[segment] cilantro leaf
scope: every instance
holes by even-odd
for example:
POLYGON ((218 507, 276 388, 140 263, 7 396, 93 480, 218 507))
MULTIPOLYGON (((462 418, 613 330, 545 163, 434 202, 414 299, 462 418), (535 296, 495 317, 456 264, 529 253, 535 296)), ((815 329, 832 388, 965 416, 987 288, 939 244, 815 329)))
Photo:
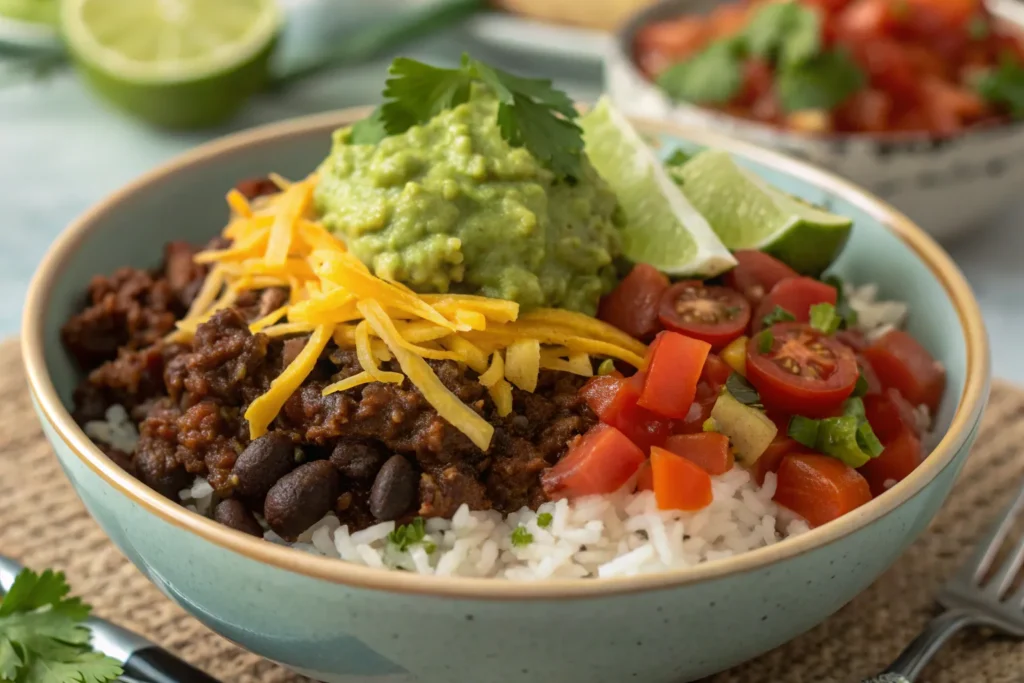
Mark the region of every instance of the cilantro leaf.
POLYGON ((552 513, 544 513, 538 514, 537 519, 537 525, 541 528, 547 528, 552 524, 553 518, 552 513))
POLYGON ((411 546, 422 542, 426 536, 425 523, 423 517, 416 517, 411 523, 398 526, 388 535, 388 539, 391 544, 395 545, 398 550, 404 552, 411 546))
POLYGON ((511 542, 514 547, 523 547, 528 545, 533 542, 534 539, 532 534, 525 527, 520 525, 511 533, 511 542))
POLYGON ((758 351, 762 354, 770 353, 774 345, 774 336, 769 328, 757 334, 757 339, 758 351))
POLYGON ((380 107, 380 121, 389 134, 402 133, 414 125, 425 123, 438 114, 468 101, 473 74, 464 68, 449 69, 432 66, 409 58, 399 57, 392 62, 383 92, 386 102, 380 107))
POLYGON ((740 91, 742 84, 742 44, 735 40, 721 40, 713 43, 691 58, 670 67, 659 76, 657 80, 659 86, 672 98, 697 104, 726 104, 740 91))
POLYGON ((795 321, 796 319, 792 313, 778 305, 776 305, 768 314, 763 317, 762 323, 766 328, 777 323, 795 321))
POLYGON ((741 404, 760 409, 762 408, 761 399, 756 389, 743 376, 733 372, 727 379, 725 385, 725 389, 741 404))
POLYGON ((842 319, 838 314, 835 306, 826 302, 815 304, 810 307, 810 325, 821 332, 827 335, 831 335, 839 329, 842 319))
POLYGON ((23 683, 107 683, 114 680, 124 672, 116 660, 95 652, 79 652, 70 658, 63 660, 56 660, 33 658, 23 675, 23 683))
POLYGON ((511 106, 503 102, 499 105, 498 122, 503 136, 511 145, 523 147, 560 177, 575 177, 579 175, 580 161, 584 146, 581 130, 572 120, 551 116, 546 106, 516 93, 511 106))
POLYGON ((574 119, 579 116, 572 99, 562 91, 555 89, 550 79, 536 79, 524 78, 490 66, 478 60, 469 60, 480 80, 488 86, 503 103, 512 104, 514 93, 536 100, 568 119, 574 119))
POLYGON ((383 122, 382 117, 381 108, 377 107, 368 117, 357 122, 351 126, 349 140, 350 144, 366 144, 373 145, 378 143, 388 136, 388 132, 383 122))
POLYGON ((9 639, 0 637, 0 680, 7 681, 14 681, 18 674, 19 669, 25 664, 9 639))
POLYGON ((786 2, 765 4, 757 11, 748 24, 744 32, 747 48, 752 55, 776 62, 787 64, 798 64, 816 56, 821 50, 821 27, 818 13, 794 0, 786 2))
POLYGON ((1024 66, 1014 58, 1004 57, 999 66, 985 70, 975 78, 973 84, 974 88, 985 100, 1009 113, 1013 118, 1024 119, 1024 66))
POLYGON ((46 570, 41 575, 26 569, 20 572, 10 590, 0 603, 0 618, 18 612, 31 611, 44 606, 61 607, 71 619, 82 620, 88 616, 89 610, 76 598, 64 600, 70 590, 63 573, 46 570))
POLYGON ((776 80, 776 92, 783 108, 789 112, 805 110, 830 110, 841 104, 863 87, 866 81, 865 76, 859 66, 843 51, 832 51, 823 53, 805 62, 798 64, 789 64, 779 70, 776 80))

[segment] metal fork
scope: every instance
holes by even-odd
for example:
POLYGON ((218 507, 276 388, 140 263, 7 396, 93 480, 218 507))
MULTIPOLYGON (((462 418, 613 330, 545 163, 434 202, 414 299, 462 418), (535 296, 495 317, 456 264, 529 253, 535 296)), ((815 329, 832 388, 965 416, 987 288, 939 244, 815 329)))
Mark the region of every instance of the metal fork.
POLYGON ((1024 534, 1017 538, 1008 558, 989 575, 998 554, 1024 507, 1024 486, 1022 486, 1004 514, 994 525, 987 537, 981 541, 970 559, 939 592, 937 600, 946 610, 930 622, 925 628, 884 672, 863 683, 912 683, 947 640, 964 626, 984 626, 1017 638, 1024 638, 1024 584, 1011 594, 1010 590, 1024 562, 1024 534))

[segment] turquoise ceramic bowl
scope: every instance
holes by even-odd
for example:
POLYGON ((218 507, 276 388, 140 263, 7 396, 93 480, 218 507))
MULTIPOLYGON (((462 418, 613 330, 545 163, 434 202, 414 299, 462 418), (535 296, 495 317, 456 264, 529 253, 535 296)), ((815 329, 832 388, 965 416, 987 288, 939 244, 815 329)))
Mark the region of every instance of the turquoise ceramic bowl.
MULTIPOLYGON (((989 363, 985 333, 977 305, 959 270, 931 239, 891 208, 838 178, 774 153, 697 130, 640 122, 641 128, 667 145, 705 145, 727 149, 771 182, 856 219, 854 235, 837 266, 841 274, 858 282, 877 281, 887 295, 908 301, 912 308, 910 328, 948 368, 949 387, 937 420, 944 437, 925 463, 910 477, 853 514, 784 543, 689 569, 633 578, 525 583, 428 577, 358 567, 262 542, 190 513, 131 478, 101 453, 72 421, 67 408, 77 376, 59 341, 59 327, 78 304, 90 276, 122 265, 155 266, 166 239, 203 241, 220 231, 225 218, 224 192, 239 178, 275 171, 294 178, 308 173, 329 150, 330 131, 367 113, 359 110, 288 122, 237 135, 197 149, 148 175, 89 211, 56 241, 35 276, 26 305, 23 339, 26 370, 42 424, 69 478, 90 511, 116 544, 158 587, 215 631, 259 654, 326 681, 377 683, 679 683, 717 672, 773 648, 818 624, 874 581, 925 528, 945 498, 967 456, 988 393, 989 363)), ((851 661, 856 661, 857 642, 850 642, 851 661)))

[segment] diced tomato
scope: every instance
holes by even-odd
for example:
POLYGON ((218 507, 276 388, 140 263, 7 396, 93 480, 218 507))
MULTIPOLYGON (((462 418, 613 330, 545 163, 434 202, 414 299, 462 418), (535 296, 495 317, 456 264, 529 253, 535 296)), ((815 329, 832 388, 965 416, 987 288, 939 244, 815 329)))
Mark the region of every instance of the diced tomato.
POLYGON ((697 434, 682 434, 669 437, 664 447, 668 451, 685 458, 698 465, 710 475, 720 475, 732 469, 734 464, 734 456, 730 447, 729 438, 723 434, 712 432, 705 432, 697 434))
POLYGON ((936 77, 926 77, 920 82, 924 97, 922 103, 925 113, 929 120, 930 130, 940 134, 953 134, 963 129, 967 123, 980 118, 985 112, 985 105, 979 96, 965 88, 956 86, 936 77))
POLYGON ((904 427, 885 443, 884 449, 879 456, 870 460, 858 470, 867 481, 873 495, 878 496, 888 490, 886 484, 898 483, 908 476, 922 462, 923 454, 920 439, 912 430, 904 427))
POLYGON ((847 5, 839 15, 837 19, 835 28, 838 39, 842 41, 861 43, 868 43, 886 35, 897 24, 897 19, 892 10, 892 2, 888 0, 857 0, 847 5))
POLYGON ((861 353, 855 353, 859 370, 867 385, 866 395, 877 394, 882 392, 883 388, 879 379, 872 366, 861 353))
POLYGON ((654 486, 653 471, 649 460, 646 460, 641 466, 637 474, 636 487, 637 491, 654 491, 654 486))
POLYGON ((786 436, 786 429, 782 428, 768 447, 757 460, 754 469, 754 475, 759 485, 763 485, 766 476, 769 472, 777 473, 784 457, 791 453, 807 452, 803 446, 790 437, 786 436))
POLYGON ((881 37, 875 37, 853 47, 854 56, 867 73, 870 82, 873 87, 887 93, 890 97, 902 102, 917 101, 919 90, 918 77, 907 54, 896 40, 881 37))
POLYGON ((691 405, 686 417, 673 423, 672 428, 673 434, 698 434, 703 432, 703 425, 711 415, 718 393, 704 397, 699 396, 691 405))
POLYGON ((716 38, 722 38, 732 36, 743 29, 748 17, 748 6, 740 4, 723 4, 712 11, 708 18, 712 35, 716 38))
POLYGON ((669 451, 655 447, 651 453, 651 464, 655 497, 659 508, 689 511, 699 510, 711 504, 713 495, 710 475, 698 465, 669 451))
POLYGON ((737 261, 737 266, 725 274, 724 279, 727 286, 742 293, 748 300, 755 304, 759 303, 772 288, 782 280, 799 277, 798 273, 786 264, 763 252, 755 250, 740 250, 735 252, 734 256, 737 261))
POLYGON ((641 263, 636 265, 611 293, 602 298, 598 310, 598 318, 638 339, 649 341, 661 328, 658 319, 659 303, 664 292, 669 286, 669 279, 650 265, 641 263))
POLYGON ((807 323, 810 319, 810 309, 814 304, 827 303, 835 305, 837 301, 837 292, 834 287, 809 277, 799 277, 784 280, 775 285, 761 303, 752 322, 753 330, 760 330, 763 326, 763 319, 779 306, 793 315, 796 322, 807 323))
POLYGON ((640 406, 666 418, 679 419, 685 418, 695 397, 697 384, 711 347, 708 343, 673 332, 661 332, 651 348, 642 392, 638 402, 640 406))
POLYGON ((892 100, 887 93, 874 89, 865 89, 853 94, 840 108, 836 117, 840 129, 845 130, 869 132, 881 132, 887 129, 890 113, 892 109, 892 100))
POLYGON ((638 405, 645 379, 644 373, 638 373, 629 379, 603 377, 590 379, 581 390, 581 394, 602 423, 610 425, 623 432, 646 453, 652 445, 662 445, 671 433, 671 425, 669 421, 638 405))
POLYGON ((911 21, 922 14, 934 13, 942 17, 945 24, 951 27, 955 26, 964 27, 970 19, 976 15, 983 8, 982 0, 904 0, 909 4, 906 20, 911 21))
POLYGON ((540 477, 543 489, 550 499, 581 497, 580 496, 612 493, 620 488, 635 474, 645 460, 643 452, 628 438, 615 428, 602 424, 593 428, 570 444, 568 452, 555 466, 544 471, 540 477))
POLYGON ((902 431, 909 428, 914 434, 919 434, 916 412, 913 406, 894 388, 888 388, 883 393, 875 394, 870 394, 863 397, 866 417, 877 437, 884 443, 892 439, 902 431))
POLYGON ((737 103, 750 106, 766 95, 772 92, 773 86, 773 73, 770 63, 766 60, 758 58, 751 58, 743 66, 743 82, 740 93, 736 99, 737 103))
POLYGON ((655 52, 666 56, 675 61, 680 61, 700 50, 706 42, 709 34, 708 26, 702 18, 694 17, 680 17, 680 18, 651 23, 644 27, 638 34, 636 40, 636 48, 638 52, 655 52))
POLYGON ((944 391, 946 378, 944 369, 922 345, 909 334, 900 330, 893 330, 881 337, 863 352, 877 374, 883 386, 896 388, 912 405, 926 405, 933 414, 937 409, 944 391))
POLYGON ((818 418, 828 416, 840 407, 855 387, 859 374, 854 353, 851 349, 808 325, 797 323, 782 323, 770 327, 771 345, 763 351, 757 336, 751 338, 747 348, 747 378, 758 391, 765 406, 772 411, 818 418))
POLYGON ((820 526, 858 508, 872 499, 870 487, 862 475, 838 459, 818 454, 791 454, 784 457, 777 473, 777 486, 774 501, 800 515, 813 526, 820 526))
POLYGON ((677 282, 663 293, 659 306, 659 320, 665 328, 708 343, 716 350, 721 348, 744 333, 750 320, 751 310, 749 302, 738 292, 729 288, 709 285, 697 280, 677 282))
POLYGON ((709 353, 701 373, 701 379, 707 382, 716 394, 726 382, 728 378, 733 372, 732 368, 718 355, 714 353, 709 353))

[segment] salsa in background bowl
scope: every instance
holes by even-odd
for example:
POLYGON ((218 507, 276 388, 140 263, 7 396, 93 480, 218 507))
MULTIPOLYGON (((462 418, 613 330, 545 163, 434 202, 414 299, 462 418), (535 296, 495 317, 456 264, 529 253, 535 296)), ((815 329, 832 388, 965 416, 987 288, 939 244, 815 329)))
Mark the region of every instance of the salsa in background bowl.
POLYGON ((621 30, 607 65, 608 88, 614 100, 630 113, 707 126, 771 147, 836 171, 894 203, 934 236, 945 238, 981 224, 1007 206, 1024 177, 1024 126, 1014 120, 1022 111, 1011 91, 1024 79, 1024 54, 1014 33, 1021 25, 1020 8, 1008 3, 986 11, 980 4, 890 0, 721 4, 701 0, 667 0, 637 15, 621 30))

